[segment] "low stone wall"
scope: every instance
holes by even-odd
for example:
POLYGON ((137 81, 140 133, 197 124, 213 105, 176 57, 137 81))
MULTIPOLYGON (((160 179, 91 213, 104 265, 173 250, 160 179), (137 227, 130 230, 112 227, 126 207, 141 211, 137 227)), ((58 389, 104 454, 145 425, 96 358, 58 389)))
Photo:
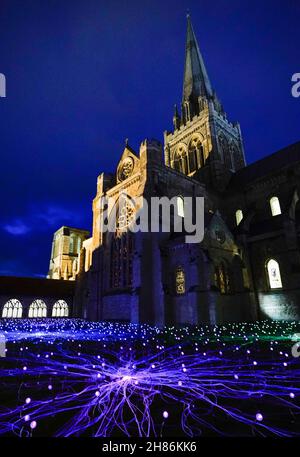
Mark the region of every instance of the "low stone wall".
POLYGON ((176 297, 174 301, 175 315, 176 324, 188 324, 195 325, 208 324, 212 325, 221 324, 229 322, 240 322, 253 321, 257 319, 257 315, 254 296, 248 292, 240 293, 233 295, 225 295, 212 291, 206 292, 190 293, 181 297, 176 297))
POLYGON ((300 320, 300 292, 299 288, 294 290, 284 291, 260 292, 259 295, 260 319, 284 320, 300 320))
POLYGON ((102 320, 109 320, 126 321, 134 323, 138 323, 138 308, 137 297, 126 293, 122 294, 116 294, 103 297, 102 320))

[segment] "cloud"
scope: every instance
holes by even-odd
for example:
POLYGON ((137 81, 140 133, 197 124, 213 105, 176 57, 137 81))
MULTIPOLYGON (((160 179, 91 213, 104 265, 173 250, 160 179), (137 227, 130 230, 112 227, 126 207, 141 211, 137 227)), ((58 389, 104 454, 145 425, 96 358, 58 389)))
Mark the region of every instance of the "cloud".
POLYGON ((41 220, 51 227, 60 224, 64 225, 70 222, 74 222, 74 219, 76 219, 76 213, 68 209, 58 206, 54 205, 50 205, 44 207, 42 211, 41 211, 36 214, 36 218, 41 220))
POLYGON ((68 208, 55 204, 42 204, 37 205, 35 204, 28 209, 27 214, 20 218, 8 222, 2 225, 2 229, 11 235, 16 236, 23 236, 30 232, 43 232, 51 230, 57 230, 60 226, 64 225, 79 226, 82 221, 82 216, 78 210, 78 208, 68 208))
POLYGON ((17 236, 21 236, 27 234, 31 229, 23 221, 18 219, 9 224, 4 225, 3 228, 5 231, 12 235, 17 236))

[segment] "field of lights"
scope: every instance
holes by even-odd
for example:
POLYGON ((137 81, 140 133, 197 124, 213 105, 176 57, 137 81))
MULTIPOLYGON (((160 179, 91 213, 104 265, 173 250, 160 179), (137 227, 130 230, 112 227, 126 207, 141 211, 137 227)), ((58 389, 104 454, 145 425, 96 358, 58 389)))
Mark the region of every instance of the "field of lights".
POLYGON ((264 322, 248 324, 230 324, 213 327, 207 326, 157 329, 144 325, 87 322, 73 319, 41 319, 19 320, 0 320, 0 335, 4 358, 0 357, 0 436, 55 436, 59 437, 78 436, 114 437, 121 436, 181 437, 212 436, 274 436, 287 437, 300 436, 300 358, 292 357, 291 348, 297 341, 296 333, 300 333, 300 324, 291 322, 264 322))

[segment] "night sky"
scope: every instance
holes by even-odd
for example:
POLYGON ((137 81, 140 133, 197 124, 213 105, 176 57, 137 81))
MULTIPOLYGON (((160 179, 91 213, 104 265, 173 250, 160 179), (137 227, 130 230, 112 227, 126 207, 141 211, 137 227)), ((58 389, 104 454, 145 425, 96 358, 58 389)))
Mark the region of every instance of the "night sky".
POLYGON ((5 74, 7 83, 7 98, 0 98, 1 204, 0 227, 0 275, 42 276, 47 274, 53 232, 63 225, 91 229, 91 205, 96 189, 96 176, 103 171, 114 171, 128 136, 130 146, 137 150, 141 141, 147 136, 163 140, 163 131, 172 127, 173 105, 181 101, 186 25, 186 13, 189 8, 193 24, 212 84, 222 102, 230 120, 240 122, 248 164, 299 140, 300 98, 291 97, 291 76, 300 71, 299 46, 300 0, 205 0, 191 1, 169 0, 131 1, 109 0, 0 0, 0 72, 5 74))

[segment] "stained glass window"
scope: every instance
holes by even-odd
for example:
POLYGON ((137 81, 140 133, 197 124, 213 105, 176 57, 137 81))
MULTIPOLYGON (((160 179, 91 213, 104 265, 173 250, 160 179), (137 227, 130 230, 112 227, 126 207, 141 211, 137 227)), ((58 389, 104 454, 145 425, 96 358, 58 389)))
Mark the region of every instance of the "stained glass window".
POLYGON ((279 215, 281 214, 281 210, 280 203, 278 197, 275 196, 270 199, 270 204, 272 215, 273 216, 279 215))
POLYGON ((273 259, 270 259, 267 263, 267 270, 269 282, 269 285, 271 289, 282 288, 282 283, 281 278, 280 269, 279 265, 277 261, 273 259))
POLYGON ((182 267, 178 267, 176 270, 175 278, 176 288, 176 293, 179 294, 184 294, 185 292, 185 273, 182 267))
POLYGON ((235 214, 236 220, 236 224, 239 225, 243 218, 243 213, 241 209, 238 209, 235 214))
POLYGON ((215 268, 215 281, 216 285, 222 294, 228 293, 230 290, 230 285, 229 274, 227 269, 224 263, 223 262, 215 268))
POLYGON ((20 301, 16 299, 11 299, 7 302, 6 302, 3 308, 2 313, 2 317, 5 318, 21 318, 22 316, 22 305, 20 301))
POLYGON ((53 305, 52 312, 52 317, 68 317, 69 313, 69 311, 68 304, 63 300, 59 300, 53 305))
POLYGON ((37 299, 32 302, 29 308, 28 317, 31 318, 46 317, 47 315, 47 307, 44 301, 39 299, 37 299))
POLYGON ((131 232, 125 232, 119 236, 115 236, 112 240, 111 244, 110 275, 110 287, 112 288, 127 287, 132 285, 132 268, 133 246, 133 240, 131 232))

